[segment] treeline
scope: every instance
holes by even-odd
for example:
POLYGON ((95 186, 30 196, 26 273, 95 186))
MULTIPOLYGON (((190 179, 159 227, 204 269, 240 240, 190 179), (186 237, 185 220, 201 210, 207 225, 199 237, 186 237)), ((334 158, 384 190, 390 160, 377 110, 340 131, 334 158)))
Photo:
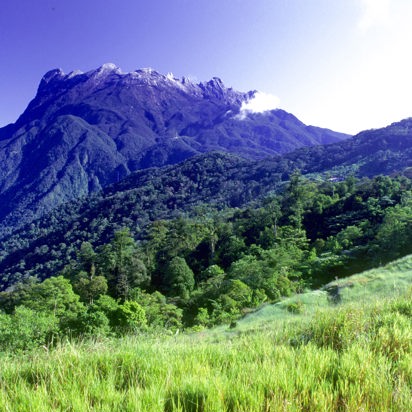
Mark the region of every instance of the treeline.
POLYGON ((337 277, 345 276, 381 264, 412 252, 412 200, 411 181, 404 177, 379 177, 358 181, 353 177, 337 183, 332 179, 319 183, 307 180, 296 171, 292 176, 283 194, 267 197, 262 203, 242 209, 232 208, 217 211, 207 206, 199 206, 191 217, 182 216, 175 219, 154 221, 140 235, 141 240, 136 241, 129 229, 118 230, 109 243, 95 247, 89 242, 82 243, 75 257, 58 275, 40 283, 32 276, 0 294, 0 348, 5 349, 26 349, 33 345, 46 344, 62 336, 116 335, 150 329, 175 331, 184 328, 200 328, 234 321, 249 310, 265 302, 272 302, 309 287, 321 285, 337 277))

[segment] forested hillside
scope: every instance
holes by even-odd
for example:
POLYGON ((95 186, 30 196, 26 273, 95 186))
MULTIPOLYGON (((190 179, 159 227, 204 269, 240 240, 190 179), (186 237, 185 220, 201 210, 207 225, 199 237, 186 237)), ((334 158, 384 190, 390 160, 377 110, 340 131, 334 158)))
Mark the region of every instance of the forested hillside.
MULTIPOLYGON (((34 276, 19 278, 14 270, 2 285, 12 287, 0 294, 0 307, 11 316, 17 316, 19 307, 42 312, 47 318, 52 310, 54 323, 45 325, 43 340, 51 333, 76 335, 117 333, 122 334, 139 327, 186 328, 232 322, 247 311, 265 302, 275 302, 283 296, 301 292, 309 287, 320 286, 338 277, 346 276, 376 266, 412 252, 412 183, 405 176, 366 178, 358 181, 352 177, 340 182, 327 181, 318 183, 307 179, 295 172, 281 194, 274 194, 246 207, 216 210, 199 206, 192 214, 168 220, 155 220, 139 233, 139 242, 135 241, 127 226, 116 232, 110 241, 95 247, 88 240, 80 243, 70 263, 60 271, 57 263, 51 277, 40 283, 35 282, 45 278, 53 262, 36 262, 27 274, 34 276)), ((40 247, 33 255, 27 255, 19 262, 22 268, 45 254, 40 247)), ((61 262, 56 249, 51 246, 50 254, 61 262)))
POLYGON ((55 209, 46 216, 11 234, 3 231, 3 249, 0 256, 0 270, 3 280, 3 287, 30 275, 45 278, 54 274, 72 259, 83 241, 88 241, 96 246, 108 242, 116 230, 128 227, 135 239, 143 239, 147 224, 159 219, 168 219, 186 213, 193 214, 196 208, 210 208, 243 207, 250 201, 260 201, 270 193, 281 193, 286 183, 295 170, 299 170, 312 181, 338 182, 348 177, 371 177, 381 174, 403 174, 409 177, 412 164, 412 149, 411 120, 407 119, 382 129, 363 132, 351 139, 335 144, 302 149, 286 155, 259 161, 249 161, 226 154, 211 153, 192 158, 177 165, 136 172, 117 183, 94 195, 82 198, 55 209))

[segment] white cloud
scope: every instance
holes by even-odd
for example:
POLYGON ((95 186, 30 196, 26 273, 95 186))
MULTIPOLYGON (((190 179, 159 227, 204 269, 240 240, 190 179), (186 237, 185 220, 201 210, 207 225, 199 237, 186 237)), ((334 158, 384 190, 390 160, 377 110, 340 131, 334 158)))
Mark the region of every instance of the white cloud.
POLYGON ((280 104, 280 99, 276 96, 266 93, 258 91, 254 95, 251 99, 247 101, 242 103, 239 114, 237 118, 242 120, 246 117, 248 113, 262 113, 268 111, 273 110, 278 108, 280 104))
POLYGON ((362 31, 366 31, 371 28, 375 26, 380 26, 389 24, 391 20, 390 10, 391 0, 361 0, 362 8, 362 15, 359 22, 359 27, 362 31))

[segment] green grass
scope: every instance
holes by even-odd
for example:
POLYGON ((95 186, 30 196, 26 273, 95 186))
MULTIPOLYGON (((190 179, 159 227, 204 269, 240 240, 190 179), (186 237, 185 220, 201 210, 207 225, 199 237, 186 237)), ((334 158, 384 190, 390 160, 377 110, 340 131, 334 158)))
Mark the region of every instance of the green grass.
POLYGON ((146 411, 150 412, 235 411, 255 412, 280 411, 411 411, 412 379, 412 295, 410 290, 412 261, 410 256, 378 270, 364 273, 338 282, 352 282, 355 286, 342 289, 342 302, 337 305, 330 301, 325 291, 309 292, 271 306, 267 306, 241 320, 234 329, 223 326, 210 331, 178 336, 138 336, 119 339, 96 340, 75 344, 67 343, 49 351, 45 349, 24 355, 0 357, 0 411, 80 411, 146 411))
POLYGON ((339 286, 341 299, 339 305, 334 305, 330 295, 325 288, 296 295, 273 305, 266 305, 237 322, 237 329, 242 331, 252 328, 258 328, 276 321, 277 325, 296 321, 305 322, 309 321, 315 314, 324 309, 330 311, 333 307, 354 304, 362 304, 369 305, 384 299, 395 298, 405 295, 412 287, 412 254, 393 262, 381 268, 374 269, 332 282, 327 287, 339 286), (300 308, 298 315, 287 309, 296 302, 300 308))

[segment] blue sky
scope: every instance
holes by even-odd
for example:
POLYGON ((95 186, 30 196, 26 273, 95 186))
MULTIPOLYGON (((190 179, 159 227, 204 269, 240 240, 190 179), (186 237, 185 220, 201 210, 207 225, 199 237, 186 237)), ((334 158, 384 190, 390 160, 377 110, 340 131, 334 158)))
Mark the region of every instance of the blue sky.
POLYGON ((15 121, 33 97, 42 76, 50 69, 62 68, 66 73, 77 69, 84 71, 96 68, 107 62, 113 62, 125 72, 144 67, 151 67, 164 74, 171 72, 176 76, 191 76, 200 81, 207 80, 214 76, 220 77, 226 85, 242 91, 255 89, 277 97, 269 100, 292 113, 306 123, 351 133, 382 126, 412 115, 412 54, 409 49, 412 41, 412 2, 407 0, 147 0, 1 0, 0 12, 0 126, 15 121))

